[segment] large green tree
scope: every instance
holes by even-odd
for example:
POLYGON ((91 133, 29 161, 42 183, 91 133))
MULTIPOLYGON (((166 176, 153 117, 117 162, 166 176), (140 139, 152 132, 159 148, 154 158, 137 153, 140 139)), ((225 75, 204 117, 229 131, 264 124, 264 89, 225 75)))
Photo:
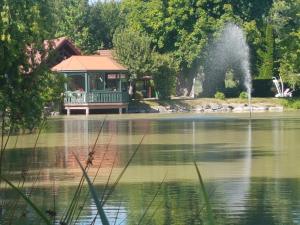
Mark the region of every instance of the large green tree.
POLYGON ((70 38, 83 52, 87 53, 91 53, 94 49, 94 47, 91 39, 89 23, 90 10, 89 1, 87 0, 54 0, 55 4, 55 14, 56 22, 55 26, 56 30, 56 36, 58 37, 65 36, 70 38))
POLYGON ((154 48, 160 53, 172 53, 176 59, 179 69, 191 65, 195 59, 200 53, 207 41, 209 31, 213 22, 210 19, 209 13, 204 9, 205 1, 194 1, 188 0, 180 1, 176 0, 166 1, 156 0, 146 1, 126 0, 122 2, 123 11, 126 16, 127 27, 128 26, 135 30, 147 33, 151 37, 154 48))
POLYGON ((112 48, 112 43, 113 35, 116 29, 124 24, 124 18, 121 14, 120 7, 121 3, 113 1, 98 1, 93 3, 88 0, 53 0, 55 3, 56 25, 55 25, 57 37, 64 36, 71 38, 74 43, 85 53, 89 54, 101 49, 108 49, 112 48))
POLYGON ((215 25, 214 14, 214 9, 219 7, 219 1, 209 0, 211 1, 194 1, 188 0, 180 1, 176 0, 164 1, 159 0, 143 1, 126 0, 122 2, 122 11, 126 17, 126 25, 136 31, 146 33, 151 39, 153 48, 157 53, 171 55, 172 61, 175 63, 171 66, 175 69, 178 79, 179 86, 184 86, 188 83, 191 84, 195 73, 190 73, 191 68, 195 68, 195 62, 203 51, 211 34, 215 25), (210 3, 210 7, 206 6, 210 3))
POLYGON ((32 128, 40 122, 44 104, 44 99, 43 95, 45 88, 48 84, 44 76, 47 72, 47 68, 44 59, 49 55, 44 47, 44 40, 49 39, 53 33, 53 19, 52 12, 53 6, 50 1, 43 0, 39 1, 31 0, 18 1, 10 0, 2 0, 0 7, 0 28, 1 32, 0 39, 0 112, 2 120, 2 128, 4 129, 4 119, 7 119, 9 124, 17 124, 27 128, 32 128))
POLYGON ((275 34, 275 55, 276 59, 279 63, 278 68, 279 74, 283 77, 284 81, 289 83, 294 88, 300 84, 300 80, 299 76, 300 72, 300 15, 300 0, 275 0, 270 13, 270 20, 273 26, 275 34))
POLYGON ((151 45, 151 38, 145 34, 137 31, 133 31, 132 29, 118 29, 115 34, 113 40, 114 47, 115 49, 115 53, 119 61, 123 64, 127 66, 130 72, 132 79, 141 78, 146 75, 149 75, 153 69, 152 58, 152 53, 153 51, 151 45))
POLYGON ((113 40, 113 36, 117 28, 123 26, 125 18, 121 16, 120 7, 121 3, 113 1, 99 1, 90 6, 89 22, 85 25, 89 27, 90 33, 91 42, 94 50, 103 49, 109 49, 113 47, 112 40, 113 40))
POLYGON ((174 61, 172 55, 168 54, 162 54, 155 52, 152 47, 152 43, 151 38, 147 35, 143 33, 135 31, 131 29, 120 29, 115 33, 113 41, 115 49, 116 56, 120 62, 127 66, 129 70, 131 75, 131 80, 136 78, 140 79, 146 75, 153 75, 154 83, 160 99, 168 99, 174 92, 176 71, 175 70, 174 61))
POLYGON ((259 75, 258 77, 262 79, 271 79, 274 75, 273 71, 274 65, 274 47, 275 49, 274 42, 274 37, 272 25, 268 23, 266 26, 265 38, 264 43, 265 41, 265 46, 262 48, 258 50, 259 55, 261 58, 262 59, 262 63, 259 70, 259 75))

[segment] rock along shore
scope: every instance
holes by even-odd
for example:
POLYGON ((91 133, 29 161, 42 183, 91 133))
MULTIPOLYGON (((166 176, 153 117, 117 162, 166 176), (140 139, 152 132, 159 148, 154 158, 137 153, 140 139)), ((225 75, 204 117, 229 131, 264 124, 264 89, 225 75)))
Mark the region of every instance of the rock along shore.
POLYGON ((253 112, 284 112, 284 106, 280 105, 280 101, 276 99, 256 99, 251 104, 251 108, 246 100, 233 99, 227 100, 205 99, 175 99, 173 100, 165 101, 151 100, 147 100, 138 102, 134 102, 130 103, 129 108, 129 113, 161 113, 184 112, 211 113, 240 113, 252 111, 253 112))

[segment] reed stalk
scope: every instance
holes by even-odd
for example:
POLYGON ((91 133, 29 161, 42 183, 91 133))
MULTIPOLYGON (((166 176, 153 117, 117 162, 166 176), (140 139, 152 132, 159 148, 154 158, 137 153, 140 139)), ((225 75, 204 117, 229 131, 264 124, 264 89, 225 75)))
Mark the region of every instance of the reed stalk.
MULTIPOLYGON (((94 183, 97 176, 98 176, 99 172, 102 167, 102 163, 104 162, 106 155, 109 149, 110 144, 112 139, 112 136, 111 136, 109 141, 107 145, 106 146, 104 153, 99 165, 98 166, 96 173, 93 179, 92 183, 94 183)), ((77 216, 75 220, 75 224, 77 222, 83 209, 83 208, 85 205, 89 195, 89 191, 87 191, 86 195, 83 202, 81 209, 79 211, 77 216)), ((96 214, 94 220, 96 220, 97 215, 96 214)))
POLYGON ((119 214, 122 202, 121 200, 117 211, 117 212, 114 223, 113 225, 116 225, 119 214))
MULTIPOLYGON (((117 154, 116 152, 113 164, 110 170, 109 175, 107 180, 103 191, 101 197, 100 203, 102 203, 105 196, 105 193, 108 188, 109 184, 113 169, 114 168, 117 156, 117 154)), ((98 213, 97 213, 94 218, 92 222, 92 224, 94 224, 96 220, 98 213)), ((96 177, 97 176, 93 177, 96 178, 96 177)))
POLYGON ((142 225, 141 224, 144 218, 148 212, 153 203, 159 192, 160 191, 163 184, 165 180, 166 176, 167 175, 165 175, 158 188, 155 194, 152 199, 148 205, 146 209, 142 215, 138 223, 138 225, 142 225))
POLYGON ((103 225, 109 225, 109 223, 106 215, 101 204, 98 195, 97 197, 97 193, 86 171, 80 162, 77 156, 75 155, 74 155, 76 160, 79 165, 86 180, 88 184, 89 189, 94 201, 97 208, 98 213, 100 216, 101 221, 103 225))
MULTIPOLYGON (((78 216, 76 218, 75 215, 77 208, 78 210, 78 205, 84 182, 85 179, 84 174, 82 175, 71 202, 69 206, 66 210, 63 216, 60 221, 61 224, 71 224, 75 216, 75 221, 77 220, 78 216)), ((91 151, 89 152, 89 156, 87 160, 87 162, 84 169, 87 173, 89 168, 92 163, 93 156, 95 152, 95 148, 99 139, 100 135, 102 132, 105 122, 105 117, 104 119, 101 123, 97 136, 91 151)), ((79 214, 81 211, 82 210, 79 210, 79 214)))
POLYGON ((129 166, 133 159, 136 154, 140 148, 141 145, 146 135, 143 135, 143 136, 140 141, 136 148, 131 156, 123 169, 112 186, 108 193, 102 202, 102 206, 103 206, 114 191, 120 180, 129 166))
POLYGON ((208 192, 206 190, 203 179, 202 178, 199 167, 198 167, 196 162, 194 160, 194 164, 196 169, 197 174, 200 184, 202 195, 203 193, 205 207, 207 211, 206 218, 207 216, 207 221, 209 225, 216 225, 215 219, 214 218, 212 209, 208 195, 208 192))
POLYGON ((50 225, 51 225, 51 223, 50 221, 42 211, 29 199, 21 190, 8 180, 4 177, 1 175, 0 174, 0 178, 5 182, 15 191, 21 196, 24 200, 36 213, 45 224, 50 225))

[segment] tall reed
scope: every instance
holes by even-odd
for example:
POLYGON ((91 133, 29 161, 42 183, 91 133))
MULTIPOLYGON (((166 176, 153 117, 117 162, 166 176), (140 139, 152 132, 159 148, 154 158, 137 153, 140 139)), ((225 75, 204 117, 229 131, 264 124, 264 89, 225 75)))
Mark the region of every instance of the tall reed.
POLYGON ((197 174, 200 184, 201 191, 204 198, 204 204, 207 211, 206 215, 207 221, 209 225, 216 225, 215 219, 214 218, 212 209, 210 201, 208 196, 209 196, 207 191, 203 180, 201 175, 199 167, 197 165, 196 161, 194 161, 194 165, 196 169, 197 174))

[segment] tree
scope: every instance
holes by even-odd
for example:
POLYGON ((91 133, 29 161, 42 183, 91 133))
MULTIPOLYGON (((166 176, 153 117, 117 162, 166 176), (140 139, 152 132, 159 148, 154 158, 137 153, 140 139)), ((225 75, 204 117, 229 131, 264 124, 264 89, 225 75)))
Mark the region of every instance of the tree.
POLYGON ((176 77, 176 72, 174 68, 175 67, 171 65, 174 64, 174 63, 171 56, 166 54, 162 55, 157 53, 154 53, 152 57, 153 57, 153 64, 154 62, 153 69, 154 67, 153 74, 153 78, 156 90, 158 91, 158 97, 159 99, 164 100, 168 99, 172 96, 171 95, 175 93, 176 77))
POLYGON ((133 79, 136 78, 140 78, 145 75, 149 75, 153 69, 152 57, 151 38, 148 36, 140 32, 136 32, 131 29, 120 29, 116 31, 113 40, 113 42, 117 57, 120 62, 128 67, 133 79))
POLYGON ((221 3, 217 0, 194 1, 190 0, 179 1, 175 0, 167 1, 156 0, 146 1, 141 1, 126 0, 122 2, 122 10, 126 17, 126 25, 136 31, 145 33, 151 38, 153 49, 161 54, 171 54, 174 62, 173 68, 175 69, 177 76, 178 86, 180 86, 179 91, 185 88, 191 89, 194 76, 197 74, 194 69, 196 67, 195 63, 204 52, 209 38, 214 32, 215 21, 214 17, 215 15, 214 11, 221 3))
POLYGON ((290 83, 295 89, 300 83, 299 75, 300 73, 300 15, 300 0, 289 0, 285 1, 281 0, 275 0, 270 13, 270 20, 273 26, 275 35, 275 41, 276 45, 275 54, 276 60, 280 63, 277 65, 279 74, 282 76, 284 81, 290 83))
POLYGON ((85 24, 89 27, 91 37, 91 41, 93 50, 95 51, 102 48, 107 49, 111 49, 113 46, 112 39, 113 41, 113 36, 117 28, 122 26, 124 23, 124 19, 121 15, 120 3, 113 1, 107 1, 103 2, 99 1, 94 4, 90 6, 89 24, 85 24))
MULTIPOLYGON (((263 0, 263 10, 259 6, 259 1, 249 3, 244 1, 238 0, 221 1, 217 0, 198 0, 194 1, 190 0, 179 1, 175 0, 165 1, 156 0, 146 1, 140 1, 126 0, 122 2, 122 8, 126 16, 126 24, 137 31, 145 32, 151 38, 154 49, 161 54, 172 54, 172 58, 174 58, 176 67, 178 86, 182 86, 181 91, 185 88, 191 89, 194 77, 199 69, 200 65, 205 66, 206 59, 209 51, 210 44, 220 34, 223 29, 224 25, 230 22, 237 24, 244 28, 248 35, 248 39, 253 49, 251 52, 251 60, 253 60, 253 65, 256 65, 257 57, 254 48, 259 45, 260 35, 255 19, 260 18, 258 15, 262 16, 270 9, 270 0, 263 0), (260 10, 255 14, 258 8, 260 10)), ((252 71, 257 71, 254 67, 252 71)))
POLYGON ((32 128, 40 122, 43 111, 44 104, 42 94, 44 91, 44 76, 47 70, 44 60, 48 54, 43 44, 45 40, 52 36, 53 30, 53 17, 51 9, 53 8, 52 2, 44 0, 39 1, 31 0, 17 1, 5 0, 1 2, 0 11, 1 16, 0 23, 1 36, 0 41, 0 59, 1 63, 0 68, 0 111, 2 119, 2 128, 4 129, 4 121, 6 118, 9 125, 19 125, 26 128, 32 128))
POLYGON ((91 39, 91 32, 89 26, 89 22, 90 8, 88 0, 54 0, 55 4, 56 24, 55 23, 56 31, 56 36, 59 37, 65 36, 70 38, 82 51, 86 53, 90 53, 94 51, 91 39))
POLYGON ((150 36, 152 41, 153 47, 161 54, 169 53, 173 54, 179 69, 191 66, 195 59, 201 52, 201 51, 207 42, 207 35, 211 25, 210 15, 206 11, 204 8, 206 1, 193 1, 189 0, 179 1, 175 0, 167 1, 154 0, 145 2, 140 0, 138 1, 126 0, 122 2, 122 10, 126 16, 126 25, 136 31, 143 32, 150 36))
POLYGON ((174 93, 176 74, 174 63, 171 55, 165 54, 161 54, 154 51, 151 47, 151 38, 144 34, 139 32, 136 32, 130 29, 126 29, 124 30, 118 30, 115 34, 113 40, 114 45, 117 57, 120 62, 127 66, 132 76, 131 79, 140 78, 146 75, 152 75, 153 77, 155 87, 159 94, 159 99, 168 99, 174 93))
POLYGON ((273 30, 272 25, 268 23, 266 26, 265 45, 265 46, 264 50, 257 51, 262 59, 262 64, 260 67, 259 74, 259 78, 264 79, 270 79, 274 76, 273 72, 274 62, 273 64, 274 58, 274 43, 273 30))

